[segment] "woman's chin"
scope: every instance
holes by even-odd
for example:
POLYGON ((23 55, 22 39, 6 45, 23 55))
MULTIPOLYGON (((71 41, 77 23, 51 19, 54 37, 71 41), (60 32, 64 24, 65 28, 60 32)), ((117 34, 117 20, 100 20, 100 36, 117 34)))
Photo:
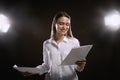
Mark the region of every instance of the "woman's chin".
POLYGON ((67 34, 65 33, 60 34, 63 35, 63 36, 67 34))
POLYGON ((60 35, 62 36, 66 35, 66 32, 61 32, 60 35))

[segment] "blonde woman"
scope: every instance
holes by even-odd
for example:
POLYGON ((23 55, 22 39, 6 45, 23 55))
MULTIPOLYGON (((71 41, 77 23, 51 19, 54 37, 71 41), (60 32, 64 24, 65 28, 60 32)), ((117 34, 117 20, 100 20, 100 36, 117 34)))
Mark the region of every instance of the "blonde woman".
POLYGON ((44 40, 43 47, 43 62, 42 64, 37 66, 36 68, 38 68, 41 70, 35 73, 41 75, 43 75, 41 74, 47 73, 45 79, 46 80, 78 80, 78 77, 76 73, 76 70, 80 72, 84 69, 86 63, 86 59, 83 59, 83 62, 79 61, 76 62, 75 65, 65 65, 67 66, 60 65, 61 63, 64 59, 69 53, 71 49, 75 48, 80 46, 79 40, 74 37, 72 33, 71 26, 71 18, 67 13, 62 11, 63 12, 59 12, 54 16, 51 29, 51 35, 50 39, 49 39, 45 41, 44 40))

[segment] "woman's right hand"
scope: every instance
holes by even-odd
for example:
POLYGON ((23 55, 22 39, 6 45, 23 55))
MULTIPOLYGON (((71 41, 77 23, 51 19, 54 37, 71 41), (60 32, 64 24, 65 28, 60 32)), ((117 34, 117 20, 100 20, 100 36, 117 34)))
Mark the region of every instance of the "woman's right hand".
POLYGON ((34 75, 34 74, 27 72, 21 72, 22 75, 26 77, 33 75, 34 75))

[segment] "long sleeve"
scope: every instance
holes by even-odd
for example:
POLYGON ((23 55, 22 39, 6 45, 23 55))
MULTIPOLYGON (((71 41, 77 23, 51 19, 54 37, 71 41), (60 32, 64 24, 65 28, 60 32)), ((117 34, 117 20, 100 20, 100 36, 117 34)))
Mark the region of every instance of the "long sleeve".
POLYGON ((80 67, 76 65, 75 69, 79 72, 83 71, 85 66, 82 66, 80 67))
MULTIPOLYGON (((86 65, 84 65, 80 67, 76 65, 75 64, 75 69, 79 72, 83 71, 85 66, 86 65)), ((80 43, 78 39, 75 38, 74 43, 74 48, 79 47, 80 47, 80 43)))
POLYGON ((49 52, 46 46, 46 42, 44 42, 43 45, 43 61, 42 65, 37 65, 39 66, 35 67, 40 69, 40 73, 37 73, 41 75, 49 71, 50 65, 50 57, 49 59, 50 55, 49 57, 49 52))

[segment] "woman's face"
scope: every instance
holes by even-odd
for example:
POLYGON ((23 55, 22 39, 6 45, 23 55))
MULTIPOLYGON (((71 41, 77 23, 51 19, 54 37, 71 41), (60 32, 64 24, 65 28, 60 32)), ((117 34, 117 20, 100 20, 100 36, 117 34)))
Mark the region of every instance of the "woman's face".
POLYGON ((58 18, 58 19, 55 25, 56 29, 56 33, 61 34, 59 35, 63 35, 67 34, 68 31, 70 26, 70 19, 66 17, 62 17, 58 18))

